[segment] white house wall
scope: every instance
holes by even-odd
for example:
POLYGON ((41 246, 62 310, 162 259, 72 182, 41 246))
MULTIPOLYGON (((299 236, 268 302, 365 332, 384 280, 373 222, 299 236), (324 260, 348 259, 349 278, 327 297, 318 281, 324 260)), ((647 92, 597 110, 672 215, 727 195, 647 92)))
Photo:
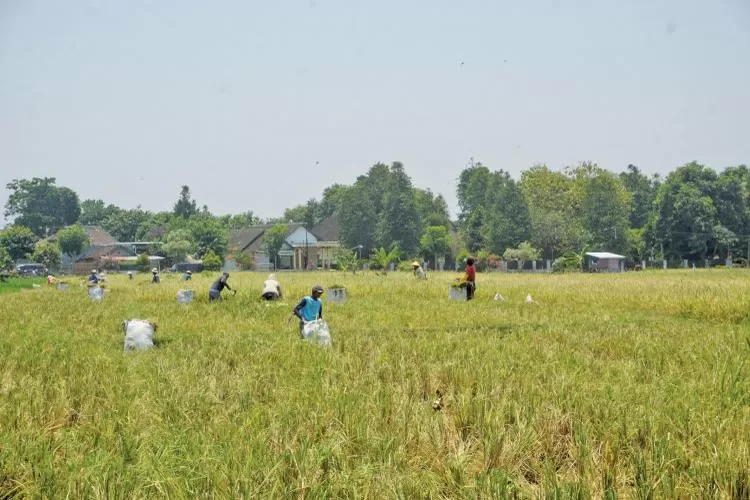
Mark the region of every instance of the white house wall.
POLYGON ((316 237, 311 233, 307 231, 304 227, 299 227, 288 236, 286 240, 287 243, 292 246, 299 245, 304 245, 306 241, 305 234, 307 234, 307 245, 315 245, 318 241, 316 237))

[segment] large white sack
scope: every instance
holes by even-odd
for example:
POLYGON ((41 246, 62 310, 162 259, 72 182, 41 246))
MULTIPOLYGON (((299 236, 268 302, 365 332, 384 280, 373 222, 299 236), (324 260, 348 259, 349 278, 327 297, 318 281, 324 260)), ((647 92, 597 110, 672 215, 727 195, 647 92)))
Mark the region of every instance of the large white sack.
POLYGON ((139 350, 146 350, 154 347, 153 336, 156 329, 156 325, 148 321, 136 319, 123 321, 124 341, 124 351, 139 350))
POLYGON ((308 322, 304 325, 303 334, 304 339, 316 344, 323 346, 330 346, 332 341, 329 328, 326 322, 322 320, 317 320, 308 322))

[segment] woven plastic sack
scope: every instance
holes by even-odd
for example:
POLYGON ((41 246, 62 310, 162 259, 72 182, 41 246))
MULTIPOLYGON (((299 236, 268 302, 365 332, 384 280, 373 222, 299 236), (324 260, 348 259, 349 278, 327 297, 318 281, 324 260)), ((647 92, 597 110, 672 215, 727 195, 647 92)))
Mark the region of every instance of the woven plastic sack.
POLYGON ((88 293, 90 298, 93 300, 97 301, 101 301, 104 297, 104 290, 100 287, 96 286, 98 287, 93 287, 88 289, 88 293))
POLYGON ((315 321, 310 321, 304 325, 303 334, 304 339, 321 346, 330 346, 332 341, 329 328, 326 322, 322 320, 317 320, 315 321))
POLYGON ((124 351, 146 350, 154 347, 153 338, 156 327, 153 323, 144 320, 134 319, 132 320, 127 320, 123 322, 124 340, 124 351))
POLYGON ((187 304, 193 301, 194 295, 194 290, 190 289, 179 289, 176 296, 177 298, 177 302, 181 304, 187 304))
POLYGON ((466 288, 456 287, 450 287, 449 290, 448 296, 450 300, 462 301, 466 301, 467 297, 466 288))

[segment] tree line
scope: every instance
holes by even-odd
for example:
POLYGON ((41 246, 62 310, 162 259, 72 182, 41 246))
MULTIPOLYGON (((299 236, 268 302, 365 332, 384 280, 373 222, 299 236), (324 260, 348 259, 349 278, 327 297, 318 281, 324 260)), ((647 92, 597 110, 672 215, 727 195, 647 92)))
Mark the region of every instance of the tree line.
POLYGON ((456 190, 459 211, 457 219, 452 221, 443 196, 414 186, 402 163, 376 163, 350 185, 334 184, 324 190, 322 196, 285 210, 281 216, 263 220, 250 211, 234 215, 216 216, 192 198, 189 187, 183 185, 171 211, 153 212, 140 208, 122 208, 97 199, 80 200, 73 189, 56 185, 55 178, 15 179, 5 187, 10 191, 4 214, 13 224, 0 233, 0 264, 3 268, 24 257, 55 265, 63 253, 76 256, 88 246, 81 225, 99 225, 120 242, 155 242, 151 251, 176 262, 190 256, 222 262, 227 255, 229 231, 265 223, 275 225, 279 241, 283 241, 283 224, 299 222, 309 229, 334 214, 339 215, 343 260, 349 260, 348 251, 383 262, 400 258, 422 258, 433 263, 472 254, 481 256, 484 263, 502 259, 529 260, 540 258, 562 261, 588 249, 623 253, 633 262, 664 259, 670 261, 747 257, 750 234, 750 172, 745 165, 728 167, 719 172, 693 161, 679 167, 665 176, 647 175, 632 164, 618 174, 587 161, 555 171, 544 165, 533 165, 516 179, 504 170, 493 170, 472 159, 458 175, 456 190))

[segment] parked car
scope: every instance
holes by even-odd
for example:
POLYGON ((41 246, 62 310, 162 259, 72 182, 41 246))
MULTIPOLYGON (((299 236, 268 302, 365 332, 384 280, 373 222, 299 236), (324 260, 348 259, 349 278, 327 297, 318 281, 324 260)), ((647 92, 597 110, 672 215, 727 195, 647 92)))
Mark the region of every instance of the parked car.
POLYGON ((33 263, 28 263, 24 264, 20 264, 15 268, 20 276, 42 276, 47 274, 48 270, 43 264, 33 263))

